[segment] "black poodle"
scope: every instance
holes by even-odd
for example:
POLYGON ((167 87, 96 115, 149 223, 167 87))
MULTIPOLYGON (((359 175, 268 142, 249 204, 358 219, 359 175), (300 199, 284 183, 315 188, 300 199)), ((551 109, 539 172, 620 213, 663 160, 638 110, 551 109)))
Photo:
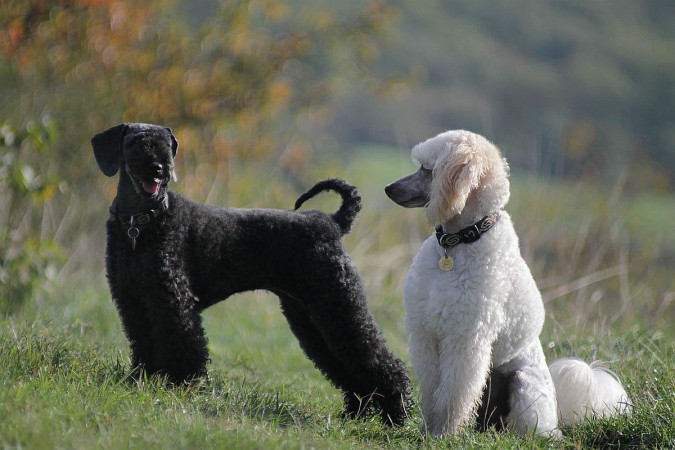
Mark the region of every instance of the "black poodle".
POLYGON ((299 212, 283 210, 216 208, 198 204, 168 190, 178 144, 169 128, 146 124, 121 124, 94 136, 92 144, 98 167, 107 177, 120 173, 117 195, 111 207, 107 228, 107 275, 112 295, 131 346, 132 363, 138 374, 161 374, 173 383, 181 383, 206 374, 208 351, 200 314, 204 309, 238 292, 264 289, 276 294, 280 299, 282 311, 305 353, 325 376, 345 394, 345 415, 356 418, 371 406, 378 407, 383 421, 398 425, 403 424, 410 395, 409 382, 404 364, 390 352, 375 322, 367 310, 367 299, 361 280, 341 242, 360 209, 360 198, 355 188, 342 180, 333 179, 320 182, 297 200, 296 209, 306 200, 325 190, 333 190, 342 196, 343 202, 338 211, 330 216, 318 211, 299 212))

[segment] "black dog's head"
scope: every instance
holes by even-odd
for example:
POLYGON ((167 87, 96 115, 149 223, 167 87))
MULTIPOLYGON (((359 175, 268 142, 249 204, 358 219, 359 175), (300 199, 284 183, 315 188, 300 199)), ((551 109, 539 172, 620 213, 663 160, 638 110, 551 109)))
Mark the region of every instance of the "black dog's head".
POLYGON ((124 172, 129 178, 136 194, 147 199, 159 199, 165 196, 170 177, 175 177, 174 168, 174 159, 178 146, 177 142, 170 129, 152 124, 133 123, 118 125, 94 136, 91 141, 97 163, 101 171, 107 176, 112 177, 122 168, 124 172))

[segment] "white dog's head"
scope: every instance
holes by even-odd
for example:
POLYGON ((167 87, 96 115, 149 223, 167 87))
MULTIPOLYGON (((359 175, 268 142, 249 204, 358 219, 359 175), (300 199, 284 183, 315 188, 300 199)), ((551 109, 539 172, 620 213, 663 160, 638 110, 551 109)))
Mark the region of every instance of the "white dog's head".
POLYGON ((385 193, 396 203, 405 207, 426 207, 426 214, 430 223, 435 226, 443 224, 459 215, 467 215, 477 220, 504 207, 509 199, 508 165, 496 146, 480 135, 464 130, 455 130, 442 133, 415 146, 412 150, 412 158, 421 165, 420 171, 387 185, 385 193))

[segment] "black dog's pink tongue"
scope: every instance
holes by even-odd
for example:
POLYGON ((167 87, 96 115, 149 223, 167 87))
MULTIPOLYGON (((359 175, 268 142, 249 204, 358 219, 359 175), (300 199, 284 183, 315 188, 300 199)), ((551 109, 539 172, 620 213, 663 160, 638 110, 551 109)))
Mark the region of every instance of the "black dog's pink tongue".
POLYGON ((143 185, 144 189, 147 193, 153 194, 157 193, 157 192, 159 188, 159 182, 156 180, 151 181, 153 182, 149 182, 143 181, 143 185))

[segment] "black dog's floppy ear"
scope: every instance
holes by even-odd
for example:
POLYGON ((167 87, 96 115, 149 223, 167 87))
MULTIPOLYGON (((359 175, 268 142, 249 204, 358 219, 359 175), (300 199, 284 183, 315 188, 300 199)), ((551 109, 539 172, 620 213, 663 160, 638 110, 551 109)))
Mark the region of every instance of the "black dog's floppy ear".
POLYGON ((121 141, 127 128, 127 124, 120 124, 105 131, 97 134, 91 140, 92 146, 97 163, 100 169, 106 176, 111 177, 116 174, 119 169, 121 154, 121 141))
POLYGON ((178 143, 172 132, 171 128, 166 127, 165 129, 169 132, 172 142, 171 149, 172 147, 172 156, 175 157, 177 152, 178 144, 178 143))

